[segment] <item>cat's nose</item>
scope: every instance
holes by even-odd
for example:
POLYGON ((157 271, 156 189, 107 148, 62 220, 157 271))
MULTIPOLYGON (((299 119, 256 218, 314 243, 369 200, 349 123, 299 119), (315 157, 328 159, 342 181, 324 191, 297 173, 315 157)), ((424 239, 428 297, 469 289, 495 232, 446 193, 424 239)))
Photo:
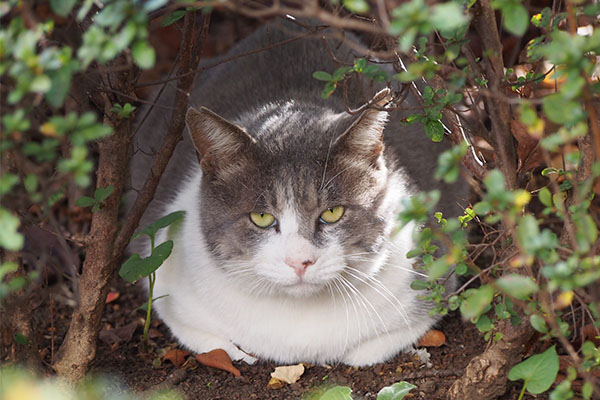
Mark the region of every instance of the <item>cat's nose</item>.
POLYGON ((302 259, 295 259, 287 257, 286 256, 285 262, 287 265, 294 269, 295 273, 300 277, 302 277, 309 266, 314 264, 315 260, 312 258, 303 260, 302 262, 302 259))

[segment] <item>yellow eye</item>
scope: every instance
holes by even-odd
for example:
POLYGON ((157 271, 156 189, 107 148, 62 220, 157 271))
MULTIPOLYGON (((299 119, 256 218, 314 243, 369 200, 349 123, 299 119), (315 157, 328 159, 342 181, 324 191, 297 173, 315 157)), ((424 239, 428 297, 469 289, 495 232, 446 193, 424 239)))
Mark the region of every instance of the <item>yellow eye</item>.
POLYGON ((257 226, 261 228, 267 228, 273 225, 275 221, 275 219, 273 215, 268 213, 256 213, 252 212, 251 214, 250 212, 250 218, 253 223, 257 226))
POLYGON ((320 220, 321 222, 329 224, 337 222, 341 219, 344 214, 344 207, 342 206, 338 206, 330 208, 329 208, 322 212, 320 216, 320 220))

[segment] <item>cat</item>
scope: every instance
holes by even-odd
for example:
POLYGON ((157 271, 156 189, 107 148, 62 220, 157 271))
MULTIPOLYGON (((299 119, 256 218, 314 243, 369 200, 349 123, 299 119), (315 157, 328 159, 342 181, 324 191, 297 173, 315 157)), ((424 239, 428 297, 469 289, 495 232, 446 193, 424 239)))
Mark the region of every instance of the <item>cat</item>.
MULTIPOLYGON (((154 297, 167 296, 153 303, 156 311, 182 345, 200 354, 221 347, 234 360, 268 359, 280 363, 343 363, 359 367, 385 361, 413 344, 439 320, 428 313, 432 305, 417 298, 424 293, 411 290, 410 283, 424 273, 414 269, 415 259, 406 259, 406 253, 413 248, 412 223, 398 231, 397 215, 401 210, 403 201, 419 190, 440 189, 443 198, 438 207, 446 217, 458 215, 457 199, 465 198, 465 184, 445 184, 432 179, 439 155, 449 145, 428 140, 421 125, 404 126, 401 119, 419 109, 411 96, 402 103, 405 109, 388 113, 380 107, 368 108, 358 115, 347 114, 345 101, 355 108, 369 100, 370 84, 350 85, 346 101, 341 86, 327 100, 320 97, 324 84, 311 76, 315 70, 334 71, 338 66, 320 37, 288 40, 304 32, 292 22, 272 22, 238 43, 222 60, 234 58, 200 74, 189 97, 191 106, 186 116, 187 128, 140 226, 178 209, 187 213, 179 230, 161 230, 156 240, 157 245, 168 238, 174 241, 173 253, 157 271, 154 297), (268 46, 269 50, 251 52, 268 46)), ((141 186, 164 134, 167 116, 156 110, 141 126, 131 166, 132 187, 141 186)), ((348 45, 327 39, 336 59, 352 62, 354 57, 348 45)), ((149 243, 139 241, 131 247, 144 256, 149 254, 149 243)), ((159 101, 168 106, 175 93, 171 88, 159 101)), ((386 91, 379 94, 379 105, 385 105, 386 91)), ((454 279, 447 279, 447 289, 452 291, 454 279)), ((345 40, 357 40, 348 34, 345 40)))

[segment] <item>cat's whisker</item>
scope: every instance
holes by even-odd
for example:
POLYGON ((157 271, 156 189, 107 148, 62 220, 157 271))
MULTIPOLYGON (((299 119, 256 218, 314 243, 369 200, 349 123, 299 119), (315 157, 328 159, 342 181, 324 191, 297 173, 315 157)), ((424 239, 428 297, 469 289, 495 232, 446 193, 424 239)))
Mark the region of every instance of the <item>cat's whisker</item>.
POLYGON ((326 189, 333 181, 333 180, 346 171, 351 167, 346 167, 331 178, 329 180, 324 186, 323 189, 326 189))
MULTIPOLYGON (((355 315, 360 315, 360 313, 359 313, 356 305, 353 298, 346 287, 344 281, 342 280, 342 276, 337 275, 339 276, 336 277, 336 281, 339 285, 340 290, 340 294, 342 289, 347 296, 354 310, 355 315)), ((358 338, 362 337, 361 330, 362 324, 360 318, 357 322, 358 338)), ((349 320, 348 318, 347 331, 347 336, 349 336, 350 326, 349 320)))
POLYGON ((378 319, 387 336, 389 341, 389 332, 386 325, 381 316, 377 310, 373 305, 360 290, 353 285, 348 279, 342 276, 342 280, 354 294, 358 296, 356 301, 360 301, 365 311, 365 315, 368 315, 372 326, 378 340, 382 339, 378 332, 377 325, 373 318, 371 313, 367 311, 369 306, 370 308, 378 319))
POLYGON ((328 164, 333 143, 334 139, 334 138, 333 134, 330 140, 327 153, 323 171, 322 180, 319 188, 318 191, 319 192, 323 189, 324 185, 323 185, 325 180, 328 164))
POLYGON ((373 318, 366 305, 357 292, 357 290, 344 276, 340 275, 340 281, 345 288, 350 292, 349 296, 352 301, 356 300, 356 305, 357 303, 359 309, 366 311, 362 315, 365 324, 365 328, 368 333, 369 329, 368 325, 370 322, 375 332, 377 330, 373 318))
POLYGON ((401 302, 384 284, 374 277, 367 274, 355 268, 348 267, 347 273, 370 287, 383 297, 384 299, 392 305, 403 319, 409 329, 410 327, 410 323, 407 312, 401 302), (371 281, 385 292, 387 296, 379 290, 374 286, 369 283, 368 281, 371 281), (356 273, 363 276, 367 281, 354 274, 356 273))
MULTIPOLYGON (((428 278, 428 275, 424 273, 417 271, 413 269, 404 267, 399 264, 393 264, 388 260, 385 265, 391 267, 399 269, 407 272, 421 277, 428 278)), ((372 260, 362 257, 357 256, 351 257, 347 256, 346 258, 351 258, 353 262, 354 261, 371 262, 372 260)))
POLYGON ((345 337, 343 346, 344 352, 345 353, 348 347, 349 336, 350 330, 350 319, 348 303, 346 301, 345 297, 338 284, 338 277, 336 277, 332 282, 332 283, 335 287, 340 295, 344 304, 345 313, 346 317, 346 324, 345 322, 346 328, 345 337))

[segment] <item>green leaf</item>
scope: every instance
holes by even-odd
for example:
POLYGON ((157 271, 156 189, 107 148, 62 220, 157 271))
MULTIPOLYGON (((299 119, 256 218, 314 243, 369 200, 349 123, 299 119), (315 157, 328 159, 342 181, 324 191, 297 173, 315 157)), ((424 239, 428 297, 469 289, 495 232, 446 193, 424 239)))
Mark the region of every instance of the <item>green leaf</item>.
POLYGON ((444 129, 442 123, 438 120, 428 120, 425 124, 425 131, 428 137, 434 142, 441 142, 444 136, 444 129))
POLYGON ((51 81, 49 77, 45 75, 39 75, 32 79, 30 86, 30 90, 36 92, 45 93, 50 90, 51 86, 51 81))
POLYGON ((132 238, 133 240, 139 237, 144 234, 149 236, 152 239, 160 229, 162 229, 174 223, 183 219, 185 215, 185 211, 177 211, 167 215, 148 225, 144 228, 137 232, 132 238))
POLYGON ((156 56, 153 48, 149 44, 144 41, 138 41, 133 45, 132 52, 133 58, 135 62, 140 68, 144 69, 148 69, 154 66, 156 56))
POLYGON ((411 390, 416 388, 417 386, 412 384, 405 381, 401 381, 393 384, 393 385, 382 388, 378 393, 377 400, 402 400, 411 390))
POLYGON ((478 319, 476 325, 477 329, 481 332, 484 333, 490 331, 493 327, 490 318, 485 315, 481 315, 478 319))
POLYGON ((137 254, 133 254, 122 266, 119 272, 119 274, 122 278, 131 283, 135 283, 139 279, 147 276, 158 269, 169 256, 171 253, 173 246, 173 241, 169 240, 154 248, 152 254, 148 257, 143 259, 137 254))
POLYGON ((361 58, 359 59, 355 59, 354 64, 354 70, 357 72, 363 72, 366 66, 366 60, 365 58, 361 58))
POLYGON ((466 298, 465 298, 460 307, 463 318, 467 319, 471 319, 479 316, 483 313, 487 306, 489 306, 494 296, 494 289, 489 285, 484 285, 477 289, 472 289, 464 293, 466 298))
POLYGON ((101 203, 114 191, 114 186, 111 185, 107 187, 98 187, 95 191, 94 196, 95 200, 101 203))
POLYGON ((161 23, 161 27, 166 27, 171 25, 177 21, 184 17, 187 11, 185 10, 176 10, 166 16, 161 23))
POLYGON ((511 2, 502 7, 503 21, 503 25, 506 30, 511 33, 515 35, 520 36, 524 34, 527 30, 529 25, 529 15, 527 9, 523 5, 519 3, 515 3, 511 2))
POLYGON ((492 209, 491 204, 485 201, 481 201, 481 202, 476 203, 473 208, 474 212, 478 215, 480 216, 484 216, 488 214, 491 210, 492 209))
POLYGON ((45 98, 52 107, 57 108, 61 107, 63 104, 71 84, 72 72, 71 67, 66 66, 55 71, 49 72, 51 83, 50 89, 45 93, 45 98))
POLYGON ((546 167, 548 168, 544 168, 541 172, 541 175, 544 176, 548 176, 552 174, 558 174, 559 172, 556 168, 550 167, 546 167))
POLYGON ((324 71, 316 71, 312 74, 313 78, 314 78, 321 81, 326 81, 328 82, 332 80, 333 79, 331 75, 331 74, 328 73, 324 71))
POLYGON ((590 382, 588 382, 586 381, 583 386, 582 389, 582 395, 585 400, 591 399, 593 394, 593 387, 590 382))
POLYGON ((410 285, 411 289, 416 290, 424 290, 428 288, 429 284, 425 281, 417 279, 415 280, 413 280, 410 285))
POLYGON ((364 0, 343 0, 342 2, 345 8, 354 13, 359 14, 363 14, 368 12, 370 8, 368 2, 364 0))
POLYGON ((20 224, 19 219, 13 215, 7 210, 3 208, 0 208, 0 225, 3 229, 0 229, 0 246, 11 251, 18 251, 23 247, 24 241, 24 237, 18 231, 20 224))
POLYGON ((149 0, 144 3, 144 11, 149 12, 157 9, 161 7, 166 4, 168 0, 149 0))
POLYGON ((15 185, 19 182, 19 178, 17 175, 9 173, 3 173, 0 177, 0 197, 1 197, 7 193, 9 193, 15 185))
POLYGON ((74 204, 77 206, 82 207, 89 207, 95 204, 96 202, 96 200, 90 197, 84 196, 82 196, 77 199, 76 199, 74 204))
POLYGON ((28 193, 35 193, 38 187, 38 180, 36 175, 34 174, 28 174, 25 178, 23 183, 28 193))
POLYGON ((530 323, 533 328, 537 331, 543 334, 547 333, 548 329, 545 320, 540 316, 536 314, 532 314, 530 317, 530 323))
POLYGON ((314 399, 317 400, 352 400, 351 392, 352 393, 351 388, 344 386, 336 386, 329 389, 314 399))
POLYGON ((52 11, 56 14, 60 16, 65 17, 69 14, 76 3, 76 0, 50 0, 50 3, 52 11))
POLYGON ((450 265, 446 262, 446 258, 442 257, 437 259, 431 264, 427 266, 427 273, 430 279, 434 280, 442 277, 446 274, 450 267, 450 265))
POLYGON ((0 282, 4 277, 4 276, 10 273, 17 271, 19 265, 15 262, 3 262, 0 266, 0 282))
POLYGON ((17 344, 24 345, 24 346, 29 344, 29 340, 26 336, 21 333, 17 333, 14 335, 14 339, 17 344))
POLYGON ((538 195, 540 202, 547 207, 551 207, 553 206, 552 199, 552 195, 550 191, 547 187, 543 187, 539 192, 538 195))
POLYGON ((533 25, 539 28, 546 28, 550 26, 551 19, 552 15, 552 10, 548 7, 544 7, 541 12, 532 16, 531 21, 533 25))
POLYGON ((496 282, 497 286, 504 292, 518 299, 525 300, 532 294, 538 291, 539 289, 538 285, 529 277, 517 274, 510 274, 499 278, 496 282))
POLYGON ((566 100, 560 93, 556 93, 547 96, 543 98, 543 109, 548 119, 558 124, 565 124, 575 122, 584 116, 580 102, 573 100, 566 100))
POLYGON ((331 82, 327 82, 321 94, 321 96, 323 99, 327 99, 335 90, 336 89, 336 85, 335 82, 329 81, 331 82))
POLYGON ((559 369, 559 359, 554 345, 542 353, 532 356, 520 363, 514 366, 509 372, 508 378, 512 381, 519 380, 524 380, 524 385, 527 391, 532 394, 539 394, 544 392, 549 389, 555 380, 559 369))
POLYGON ((457 29, 468 23, 470 19, 463 13, 463 8, 459 3, 450 1, 445 3, 437 4, 433 7, 431 16, 429 20, 437 30, 446 32, 457 29))
MULTIPOLYGON (((147 312, 148 306, 148 301, 146 302, 137 308, 136 309, 135 311, 141 310, 142 311, 147 312)), ((158 300, 169 296, 168 294, 164 294, 166 295, 159 296, 152 299, 152 303, 154 304, 154 302, 158 300)))

